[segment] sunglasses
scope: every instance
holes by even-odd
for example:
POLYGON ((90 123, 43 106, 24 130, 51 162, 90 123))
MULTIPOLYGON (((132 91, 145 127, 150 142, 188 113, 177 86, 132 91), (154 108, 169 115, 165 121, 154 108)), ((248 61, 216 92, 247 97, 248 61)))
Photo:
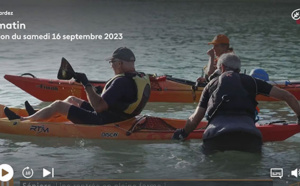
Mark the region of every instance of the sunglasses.
POLYGON ((113 60, 109 60, 109 64, 111 64, 117 62, 124 62, 122 60, 116 59, 111 59, 113 60))
POLYGON ((113 60, 109 60, 110 65, 111 64, 115 62, 119 62, 121 60, 115 59, 111 59, 113 60))

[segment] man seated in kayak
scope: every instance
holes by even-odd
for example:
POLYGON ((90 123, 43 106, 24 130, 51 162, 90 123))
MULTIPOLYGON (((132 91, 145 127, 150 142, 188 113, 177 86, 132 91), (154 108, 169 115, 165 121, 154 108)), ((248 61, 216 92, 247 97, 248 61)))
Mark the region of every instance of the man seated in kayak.
POLYGON ((257 94, 264 94, 286 102, 296 114, 299 124, 300 107, 296 98, 289 92, 271 85, 264 81, 257 79, 245 74, 239 74, 241 67, 240 59, 234 53, 229 53, 227 54, 223 54, 219 59, 217 66, 221 70, 222 74, 210 81, 204 89, 197 107, 195 111, 188 119, 184 128, 182 129, 177 129, 173 136, 173 139, 184 139, 196 128, 205 115, 207 115, 208 125, 203 135, 203 140, 202 149, 205 154, 210 154, 218 151, 233 150, 237 150, 251 152, 260 152, 262 144, 262 136, 260 132, 255 126, 255 109, 257 104, 256 97, 257 94))
POLYGON ((93 124, 98 125, 122 121, 133 117, 141 113, 142 110, 146 104, 150 95, 150 81, 148 76, 143 73, 136 72, 135 67, 135 56, 131 50, 125 47, 119 47, 108 60, 115 74, 115 76, 107 82, 101 95, 101 96, 97 94, 84 73, 76 73, 74 78, 84 86, 87 96, 88 102, 76 97, 71 96, 62 101, 59 100, 54 102, 48 106, 34 113, 33 109, 27 104, 27 109, 32 115, 25 117, 18 116, 6 107, 4 111, 7 117, 11 120, 15 119, 37 121, 46 120, 58 114, 66 116, 71 122, 78 124, 93 124))
POLYGON ((229 44, 229 39, 226 35, 220 34, 216 36, 215 36, 213 40, 207 44, 212 44, 213 46, 214 47, 207 51, 209 58, 208 65, 203 68, 205 77, 200 77, 196 80, 203 83, 204 82, 209 82, 212 78, 213 77, 209 77, 217 70, 217 62, 219 58, 222 54, 227 53, 233 52, 233 48, 231 48, 229 47, 230 43, 229 44))

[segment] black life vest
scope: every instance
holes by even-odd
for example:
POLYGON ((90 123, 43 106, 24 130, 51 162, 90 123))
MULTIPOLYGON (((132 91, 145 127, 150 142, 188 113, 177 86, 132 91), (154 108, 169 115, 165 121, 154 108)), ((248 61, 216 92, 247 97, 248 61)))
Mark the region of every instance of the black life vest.
POLYGON ((107 82, 103 90, 102 94, 104 93, 115 79, 122 77, 126 77, 132 79, 135 83, 137 90, 137 95, 136 100, 131 103, 128 103, 127 107, 122 110, 117 109, 119 108, 111 108, 110 107, 109 112, 114 113, 118 113, 118 116, 125 118, 129 118, 137 115, 141 113, 146 104, 147 103, 150 96, 151 89, 149 76, 145 74, 140 72, 135 72, 137 73, 129 73, 119 74, 114 77, 107 82))
POLYGON ((241 80, 240 74, 232 71, 222 73, 219 77, 214 79, 209 90, 209 95, 211 95, 208 102, 207 112, 206 113, 209 122, 215 115, 223 114, 244 115, 250 115, 254 121, 255 117, 255 113, 257 102, 252 98, 244 87, 241 80), (222 97, 226 99, 222 101, 222 97))

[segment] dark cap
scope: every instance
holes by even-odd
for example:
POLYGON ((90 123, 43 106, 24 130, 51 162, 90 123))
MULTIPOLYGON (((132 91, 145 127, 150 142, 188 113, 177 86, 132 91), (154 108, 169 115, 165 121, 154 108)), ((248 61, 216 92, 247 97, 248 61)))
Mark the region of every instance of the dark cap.
POLYGON ((112 57, 107 58, 106 60, 111 60, 113 58, 117 58, 121 60, 128 61, 128 62, 131 61, 135 61, 135 56, 133 52, 129 49, 125 47, 121 47, 117 49, 116 49, 113 54, 112 57))

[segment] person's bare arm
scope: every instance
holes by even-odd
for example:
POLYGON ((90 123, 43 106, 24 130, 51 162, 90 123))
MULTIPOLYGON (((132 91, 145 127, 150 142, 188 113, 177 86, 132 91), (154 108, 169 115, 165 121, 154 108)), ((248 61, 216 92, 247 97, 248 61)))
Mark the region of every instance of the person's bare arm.
POLYGON ((300 113, 300 106, 297 99, 296 99, 294 95, 293 95, 289 92, 283 89, 281 89, 275 86, 273 86, 270 92, 269 96, 273 97, 277 99, 285 101, 295 113, 299 119, 300 113))
POLYGON ((99 113, 104 111, 108 109, 108 105, 102 97, 98 94, 96 92, 94 88, 95 87, 90 86, 86 86, 85 88, 86 94, 87 92, 87 97, 89 102, 96 112, 99 113))
POLYGON ((209 57, 209 59, 205 74, 208 78, 216 69, 214 64, 215 58, 214 50, 213 48, 209 50, 208 49, 207 53, 209 57))
POLYGON ((195 111, 188 119, 184 128, 185 132, 188 134, 194 130, 195 129, 196 129, 199 124, 204 117, 206 109, 198 106, 195 111))

